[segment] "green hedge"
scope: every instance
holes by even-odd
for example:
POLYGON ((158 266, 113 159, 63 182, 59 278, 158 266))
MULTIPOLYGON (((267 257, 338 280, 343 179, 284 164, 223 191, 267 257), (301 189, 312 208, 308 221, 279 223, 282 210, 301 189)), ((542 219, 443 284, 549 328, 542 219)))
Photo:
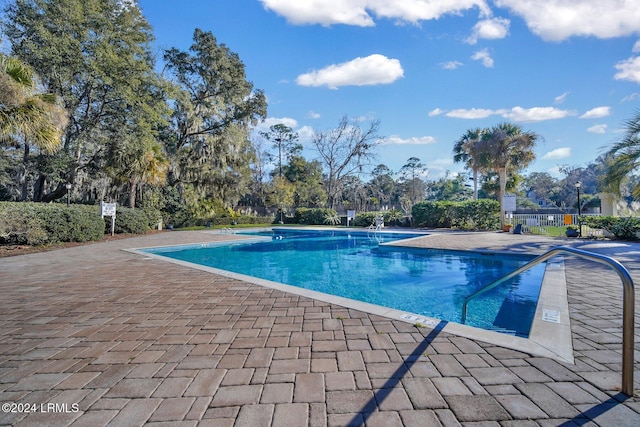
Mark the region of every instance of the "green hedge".
POLYGON ((298 224, 315 225, 322 225, 326 224, 325 220, 329 217, 337 216, 337 212, 333 209, 327 208, 297 208, 294 214, 294 222, 298 224))
MULTIPOLYGON (((83 205, 73 204, 68 207, 58 203, 0 202, 0 244, 16 244, 37 245, 50 244, 62 242, 80 242, 101 240, 105 233, 110 233, 111 227, 111 217, 100 218, 99 205, 83 205)), ((156 227, 160 214, 154 210, 144 209, 133 209, 118 207, 116 213, 115 232, 139 234, 144 233, 150 229, 156 227)))
POLYGON ((582 224, 586 225, 592 228, 606 230, 615 235, 616 238, 627 240, 638 240, 638 233, 640 233, 640 217, 624 217, 602 216, 581 216, 580 220, 582 224))
POLYGON ((15 202, 0 202, 0 244, 15 244, 38 245, 75 241, 80 242, 99 240, 104 236, 105 224, 98 214, 97 207, 74 205, 67 208, 64 204, 50 204, 15 202))
POLYGON ((426 201, 415 204, 412 209, 412 215, 415 224, 422 227, 435 228, 456 228, 468 230, 490 230, 499 228, 499 217, 500 205, 496 200, 482 199, 476 201, 456 202, 445 201, 435 202, 426 201))
MULTIPOLYGON (((274 223, 274 216, 268 216, 264 217, 260 216, 242 215, 234 219, 227 216, 214 217, 209 219, 199 218, 191 218, 191 219, 172 224, 175 228, 184 228, 200 226, 206 226, 208 224, 212 226, 231 225, 234 220, 238 224, 269 224, 274 223)), ((163 224, 164 228, 170 224, 163 224)), ((157 227, 157 221, 155 225, 157 227)))
POLYGON ((409 222, 400 211, 393 209, 395 210, 364 212, 356 214, 353 223, 354 226, 361 227, 367 227, 371 225, 375 225, 376 218, 382 216, 384 220, 385 225, 400 226, 410 226, 409 222))
MULTIPOLYGON (((115 230, 117 234, 123 233, 142 234, 150 230, 152 227, 157 226, 159 215, 153 215, 153 212, 142 209, 134 209, 123 207, 117 207, 116 211, 115 230)), ((111 217, 104 217, 105 228, 110 234, 111 226, 111 217)))

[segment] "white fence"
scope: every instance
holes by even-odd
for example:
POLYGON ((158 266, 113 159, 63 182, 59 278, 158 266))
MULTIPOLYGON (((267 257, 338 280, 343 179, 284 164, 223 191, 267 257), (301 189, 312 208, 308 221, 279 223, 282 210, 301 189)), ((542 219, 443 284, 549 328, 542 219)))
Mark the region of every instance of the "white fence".
MULTIPOLYGON (((555 236, 564 235, 567 225, 579 226, 578 215, 574 214, 508 214, 506 219, 512 223, 514 228, 520 223, 522 227, 522 232, 527 233, 555 236)), ((600 229, 594 229, 582 224, 582 236, 602 236, 604 232, 600 229)), ((585 216, 601 216, 598 214, 586 214, 585 216)))

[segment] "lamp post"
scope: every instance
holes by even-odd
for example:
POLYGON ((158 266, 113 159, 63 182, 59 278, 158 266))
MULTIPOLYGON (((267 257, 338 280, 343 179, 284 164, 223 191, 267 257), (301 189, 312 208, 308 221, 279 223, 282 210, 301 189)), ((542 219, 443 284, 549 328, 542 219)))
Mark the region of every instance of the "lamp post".
POLYGON ((67 191, 67 207, 71 206, 70 205, 70 191, 72 187, 72 185, 70 182, 66 182, 65 186, 67 191))
POLYGON ((575 185, 577 192, 577 198, 578 218, 578 223, 579 227, 578 236, 581 237, 581 230, 582 232, 581 225, 581 221, 580 216, 581 218, 581 213, 580 194, 581 182, 577 181, 575 185))

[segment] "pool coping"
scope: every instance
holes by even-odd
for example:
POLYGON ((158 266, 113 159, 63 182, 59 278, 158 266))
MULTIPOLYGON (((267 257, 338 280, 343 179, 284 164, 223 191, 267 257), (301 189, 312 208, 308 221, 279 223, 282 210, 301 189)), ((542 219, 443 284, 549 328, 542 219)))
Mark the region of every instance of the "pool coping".
MULTIPOLYGON (((442 331, 455 335, 528 353, 532 355, 546 357, 573 364, 574 360, 566 285, 564 262, 555 260, 547 263, 536 310, 529 337, 524 338, 447 321, 442 331)), ((365 312, 371 314, 425 327, 434 328, 443 321, 439 319, 425 316, 333 295, 211 267, 204 266, 143 251, 152 247, 141 247, 122 250, 152 259, 156 259, 273 289, 365 312)), ((152 248, 182 246, 212 246, 212 241, 192 244, 156 246, 152 248)), ((412 246, 406 246, 402 243, 423 237, 413 238, 392 242, 393 246, 418 249, 412 246)), ((245 239, 215 242, 214 245, 245 241, 245 239)), ((247 235, 247 241, 256 240, 256 236, 247 235)), ((503 251, 487 251, 495 254, 508 253, 503 251)), ((260 240, 269 238, 259 237, 260 240)))

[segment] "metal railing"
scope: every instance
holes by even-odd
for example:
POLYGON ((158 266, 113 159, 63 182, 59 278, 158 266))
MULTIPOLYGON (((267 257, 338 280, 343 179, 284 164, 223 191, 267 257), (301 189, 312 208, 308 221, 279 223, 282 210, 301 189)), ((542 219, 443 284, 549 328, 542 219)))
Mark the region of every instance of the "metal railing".
POLYGON ((473 299, 536 265, 545 261, 560 253, 567 253, 608 265, 618 273, 623 285, 623 305, 622 380, 621 391, 629 396, 633 396, 634 390, 633 376, 634 372, 634 327, 635 305, 635 293, 633 280, 628 270, 616 260, 607 256, 565 246, 561 246, 548 251, 507 275, 485 286, 468 296, 464 301, 462 311, 462 323, 466 322, 468 303, 473 299))
POLYGON ((528 233, 543 235, 559 235, 563 234, 565 227, 569 225, 577 226, 581 224, 583 236, 603 236, 603 231, 600 229, 592 228, 580 223, 579 216, 600 216, 600 214, 584 214, 580 215, 574 214, 559 214, 511 214, 508 219, 513 225, 522 224, 524 231, 528 233), (561 233, 558 229, 562 229, 561 233))

